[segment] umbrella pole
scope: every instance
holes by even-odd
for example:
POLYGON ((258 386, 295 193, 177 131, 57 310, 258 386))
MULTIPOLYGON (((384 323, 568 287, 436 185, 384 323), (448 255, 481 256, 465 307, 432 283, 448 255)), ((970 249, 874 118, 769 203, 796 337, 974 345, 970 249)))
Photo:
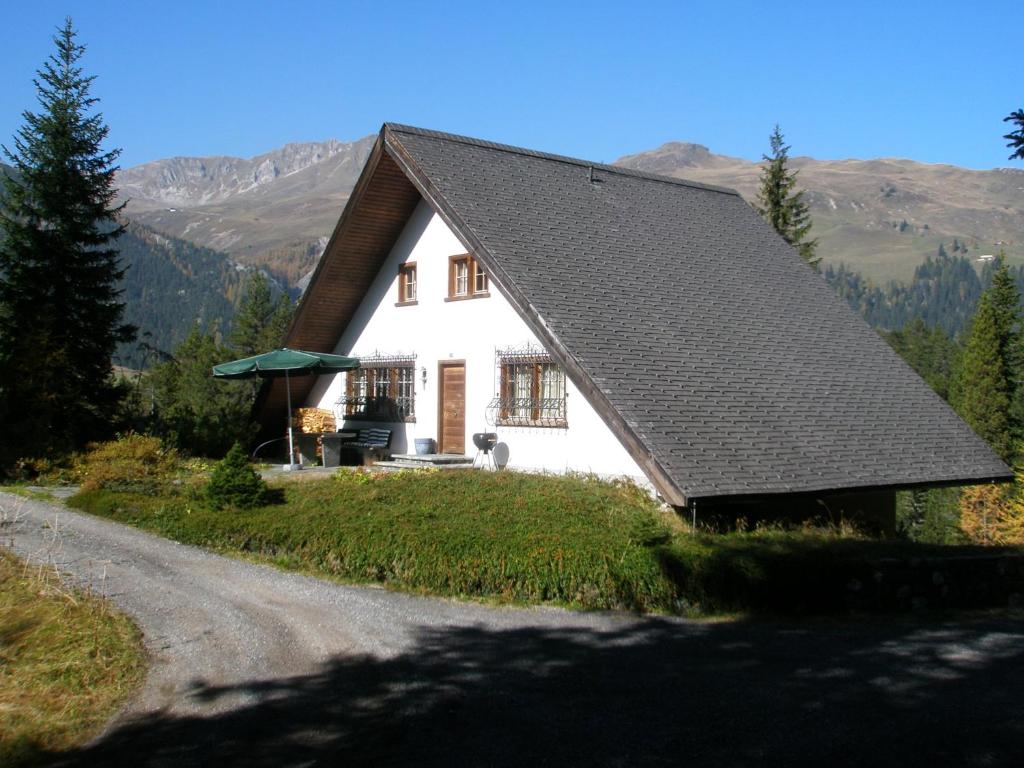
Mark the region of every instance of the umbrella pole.
POLYGON ((289 444, 289 469, 295 468, 295 457, 293 439, 292 410, 290 394, 290 377, 287 369, 285 370, 286 386, 287 408, 288 438, 289 444))

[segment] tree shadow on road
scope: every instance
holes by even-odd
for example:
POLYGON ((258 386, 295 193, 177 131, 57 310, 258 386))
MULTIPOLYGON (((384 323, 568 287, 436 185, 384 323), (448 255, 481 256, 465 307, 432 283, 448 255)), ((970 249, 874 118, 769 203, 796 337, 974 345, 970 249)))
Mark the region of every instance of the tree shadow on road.
POLYGON ((479 627, 421 629, 411 650, 392 658, 336 657, 313 674, 224 689, 197 683, 192 695, 205 702, 235 702, 235 708, 217 715, 186 717, 157 714, 119 726, 95 747, 61 756, 60 765, 245 765, 268 766, 341 765, 917 765, 1019 765, 1024 749, 1024 627, 1004 618, 953 624, 877 620, 867 624, 692 623, 653 619, 624 622, 615 630, 533 628, 500 630, 479 627))

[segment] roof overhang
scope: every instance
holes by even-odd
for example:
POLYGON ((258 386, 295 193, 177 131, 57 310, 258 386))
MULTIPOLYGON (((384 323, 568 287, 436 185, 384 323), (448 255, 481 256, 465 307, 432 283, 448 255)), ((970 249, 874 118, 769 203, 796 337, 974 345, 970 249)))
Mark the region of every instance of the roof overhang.
MULTIPOLYGON (((392 248, 420 199, 417 189, 385 149, 384 133, 382 129, 303 296, 285 338, 285 346, 317 352, 331 353, 343 331, 347 327, 382 263, 392 248)), ((255 405, 255 412, 265 434, 269 435, 284 420, 287 407, 284 382, 272 381, 264 385, 255 405)), ((292 383, 293 401, 303 402, 316 382, 314 378, 308 377, 292 383)))

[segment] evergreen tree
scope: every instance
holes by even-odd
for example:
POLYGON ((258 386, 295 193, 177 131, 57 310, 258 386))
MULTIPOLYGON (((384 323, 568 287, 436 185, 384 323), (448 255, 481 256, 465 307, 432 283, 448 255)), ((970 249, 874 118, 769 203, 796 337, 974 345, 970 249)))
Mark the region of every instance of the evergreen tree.
POLYGON ((248 458, 240 443, 235 442, 225 457, 214 469, 206 489, 207 497, 214 508, 219 510, 228 507, 246 509, 258 506, 267 500, 268 489, 263 479, 248 462, 248 458))
POLYGON ((1008 122, 1017 127, 1003 137, 1008 141, 1007 146, 1013 150, 1008 159, 1019 159, 1024 160, 1024 109, 1020 109, 1005 117, 1003 122, 1008 122))
POLYGON ((1002 353, 999 310, 994 305, 991 290, 982 295, 965 348, 954 394, 954 404, 963 419, 1007 462, 1012 459, 1012 440, 1009 410, 1012 393, 1011 382, 1002 353))
POLYGON ((817 240, 808 239, 812 224, 807 203, 803 199, 803 190, 795 190, 797 173, 787 168, 789 146, 785 145, 781 130, 777 124, 770 138, 771 154, 762 156, 767 163, 762 170, 756 210, 790 245, 797 249, 806 262, 817 270, 822 257, 815 255, 817 240))
POLYGON ((962 535, 961 529, 960 488, 941 488, 919 489, 898 492, 896 506, 897 530, 900 535, 915 541, 933 544, 951 544, 959 542, 962 535))
POLYGON ((1012 458, 1016 459, 1024 439, 1024 353, 1021 322, 1021 294, 1016 281, 1005 262, 1004 253, 996 259, 989 290, 991 294, 1000 346, 1000 352, 1010 383, 1010 403, 1008 415, 1015 450, 1012 458))
POLYGON ((928 327, 919 316, 905 325, 903 329, 883 334, 890 345, 943 399, 949 400, 950 381, 960 352, 955 341, 940 327, 928 327))
POLYGON ((54 38, 56 51, 37 73, 36 83, 40 112, 23 112, 24 126, 15 134, 13 150, 3 146, 4 155, 13 163, 14 175, 4 176, 4 193, 0 202, 0 419, 4 433, 0 453, 0 464, 20 455, 45 455, 72 448, 102 436, 109 427, 122 392, 112 377, 111 358, 117 343, 130 341, 135 329, 122 323, 123 305, 117 285, 123 274, 114 244, 121 231, 113 184, 119 150, 103 150, 108 131, 89 91, 95 77, 84 75, 78 63, 84 53, 69 18, 54 38))
POLYGON ((221 381, 212 376, 212 366, 232 359, 234 352, 218 344, 213 334, 203 332, 195 325, 186 340, 174 350, 173 359, 155 366, 147 378, 153 389, 155 430, 175 446, 194 455, 223 456, 236 441, 246 444, 254 432, 250 417, 252 405, 253 389, 249 381, 221 381))
POLYGON ((1000 353, 1006 362, 1012 366, 1012 359, 1020 334, 1020 293, 1015 280, 1005 262, 1004 255, 1000 254, 999 258, 995 260, 995 266, 988 289, 995 314, 1000 346, 1000 353))
POLYGON ((257 270, 250 274, 246 284, 245 295, 235 315, 230 341, 239 356, 251 356, 280 347, 291 320, 295 305, 286 294, 282 293, 277 302, 273 301, 270 286, 264 274, 257 270))
POLYGON ((283 343, 286 335, 290 328, 297 304, 284 292, 280 297, 273 313, 267 322, 266 337, 268 348, 280 347, 283 343))

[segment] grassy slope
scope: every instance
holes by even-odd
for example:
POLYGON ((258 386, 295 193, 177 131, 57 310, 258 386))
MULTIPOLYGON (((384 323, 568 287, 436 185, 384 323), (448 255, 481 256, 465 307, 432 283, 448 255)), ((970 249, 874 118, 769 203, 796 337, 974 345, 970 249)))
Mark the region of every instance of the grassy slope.
POLYGON ((674 514, 663 512, 640 490, 584 478, 502 473, 435 472, 384 474, 341 473, 333 478, 286 484, 280 489, 284 503, 251 510, 210 511, 197 493, 143 494, 101 490, 81 493, 69 503, 85 511, 142 527, 180 541, 267 559, 281 566, 350 580, 375 582, 413 591, 531 603, 548 601, 591 609, 615 608, 693 614, 745 611, 844 611, 843 597, 850 579, 871 580, 873 560, 967 553, 971 548, 932 547, 904 542, 884 542, 839 535, 833 531, 765 531, 724 535, 690 534, 674 514))
POLYGON ((212 512, 199 499, 176 496, 159 497, 97 491, 81 493, 70 502, 74 507, 143 527, 181 541, 268 557, 279 564, 360 581, 371 581, 447 595, 471 595, 526 602, 553 601, 590 607, 669 608, 674 595, 647 550, 650 540, 667 538, 667 529, 654 512, 655 507, 640 490, 576 478, 561 478, 511 473, 398 473, 379 476, 344 472, 331 479, 285 484, 285 505, 271 505, 249 511, 212 512))
POLYGON ((0 548, 0 764, 9 767, 33 763, 47 753, 63 750, 90 737, 142 681, 146 669, 140 634, 127 617, 112 611, 103 600, 80 593, 64 591, 53 575, 26 569, 23 563, 0 548))

